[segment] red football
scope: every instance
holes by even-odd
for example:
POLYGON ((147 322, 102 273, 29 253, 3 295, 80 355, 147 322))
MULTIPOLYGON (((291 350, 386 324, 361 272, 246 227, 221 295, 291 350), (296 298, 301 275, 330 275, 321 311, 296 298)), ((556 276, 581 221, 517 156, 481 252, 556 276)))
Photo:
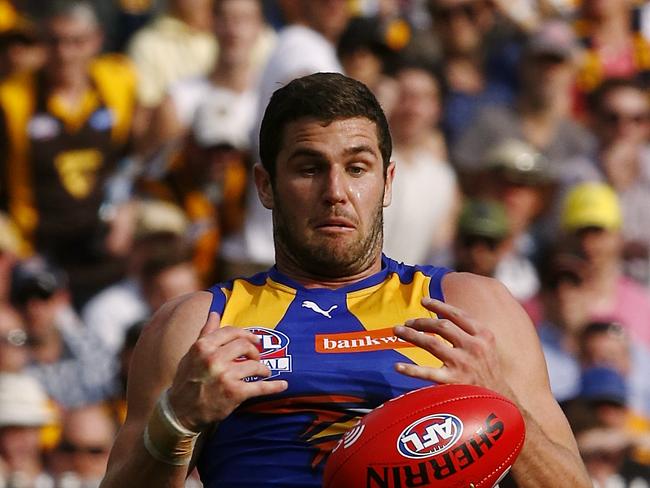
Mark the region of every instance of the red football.
POLYGON ((415 390, 385 403, 368 414, 354 427, 347 432, 332 452, 325 467, 323 488, 372 488, 423 487, 446 488, 461 487, 492 488, 505 475, 516 459, 523 445, 525 436, 525 424, 520 412, 515 404, 498 393, 485 388, 468 385, 438 385, 415 390))

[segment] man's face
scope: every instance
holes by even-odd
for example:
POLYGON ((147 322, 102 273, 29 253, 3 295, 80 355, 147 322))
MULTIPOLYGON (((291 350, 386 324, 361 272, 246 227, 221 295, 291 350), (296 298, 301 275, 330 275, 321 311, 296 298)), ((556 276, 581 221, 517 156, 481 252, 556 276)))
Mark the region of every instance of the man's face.
POLYGON ((331 41, 336 42, 346 26, 350 16, 346 0, 302 0, 302 6, 305 19, 310 27, 321 33, 325 37, 331 41))
POLYGON ((398 142, 407 142, 416 141, 419 137, 429 134, 438 121, 440 113, 439 93, 436 80, 424 70, 414 69, 407 69, 400 72, 397 76, 399 98, 391 114, 391 129, 398 142))
POLYGON ((616 142, 623 141, 633 144, 643 144, 650 135, 650 125, 649 121, 650 111, 650 102, 648 98, 643 92, 630 87, 613 90, 603 98, 602 105, 596 116, 596 131, 600 139, 606 147, 616 142))
POLYGON ((605 332, 598 334, 593 334, 586 338, 581 345, 581 359, 583 366, 587 367, 597 365, 602 365, 614 368, 624 376, 628 374, 630 369, 630 351, 627 339, 622 331, 617 333, 611 332, 605 332))
POLYGON ((622 239, 620 231, 606 229, 598 227, 588 227, 575 231, 581 251, 584 255, 591 266, 602 267, 614 263, 619 262, 621 258, 622 239))
POLYGON ((484 276, 493 277, 498 264, 502 255, 502 250, 503 240, 499 240, 480 236, 464 235, 458 235, 454 246, 455 264, 458 271, 465 271, 484 276))
POLYGON ((89 19, 80 16, 63 16, 50 19, 47 23, 45 31, 45 37, 47 49, 47 67, 50 73, 57 79, 64 79, 72 75, 86 71, 90 62, 94 56, 98 54, 101 48, 102 38, 98 26, 89 19))
POLYGON ((222 2, 215 16, 215 33, 219 42, 220 56, 228 56, 230 63, 248 61, 252 49, 261 31, 262 21, 260 6, 257 0, 228 0, 222 2))
POLYGON ((326 125, 313 119, 302 119, 289 124, 284 128, 283 141, 276 162, 275 182, 272 186, 267 172, 258 172, 257 185, 263 205, 273 210, 274 229, 277 258, 301 267, 307 272, 321 276, 334 277, 350 276, 366 269, 377 258, 382 246, 382 208, 390 203, 394 165, 390 165, 385 175, 374 123, 364 117, 336 120, 326 125))
POLYGON ((164 270, 154 277, 152 281, 145 286, 145 297, 151 309, 155 311, 166 302, 178 296, 191 293, 200 289, 200 281, 198 277, 197 272, 192 263, 182 263, 175 266, 170 267, 164 270))
POLYGON ((560 96, 567 96, 570 92, 574 83, 576 70, 572 60, 557 53, 530 53, 522 61, 522 74, 524 89, 529 97, 536 101, 537 105, 547 105, 560 96))
POLYGON ((446 51, 452 54, 472 54, 479 48, 484 34, 490 27, 493 20, 493 14, 491 10, 483 0, 433 0, 431 4, 431 11, 436 31, 440 37, 446 51))

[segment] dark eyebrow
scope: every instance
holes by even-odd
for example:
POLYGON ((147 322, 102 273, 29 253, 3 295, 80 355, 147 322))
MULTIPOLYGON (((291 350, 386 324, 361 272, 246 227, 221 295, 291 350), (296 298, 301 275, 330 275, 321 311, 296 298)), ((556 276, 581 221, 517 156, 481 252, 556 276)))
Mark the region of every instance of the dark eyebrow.
POLYGON ((344 150, 344 156, 351 156, 356 155, 362 153, 368 153, 376 157, 378 156, 377 152, 369 145, 360 145, 356 146, 350 147, 344 150))
POLYGON ((305 157, 310 158, 323 160, 326 158, 322 152, 313 149, 307 148, 298 148, 288 157, 288 161, 301 157, 305 157))
MULTIPOLYGON (((317 150, 309 148, 298 148, 288 157, 288 161, 301 157, 312 158, 312 159, 323 160, 327 159, 323 153, 317 150)), ((363 153, 367 153, 375 157, 378 157, 378 155, 372 146, 363 144, 363 145, 354 146, 344 149, 343 155, 347 157, 357 155, 363 153)))

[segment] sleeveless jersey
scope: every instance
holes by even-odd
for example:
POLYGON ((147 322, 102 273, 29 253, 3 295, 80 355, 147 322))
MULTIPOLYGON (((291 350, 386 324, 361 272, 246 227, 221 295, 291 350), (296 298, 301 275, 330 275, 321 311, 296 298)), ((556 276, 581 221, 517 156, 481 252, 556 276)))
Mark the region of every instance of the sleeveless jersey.
POLYGON ((6 154, 0 155, 4 166, 0 175, 2 202, 22 231, 38 247, 53 239, 78 240, 79 234, 99 226, 98 208, 103 198, 105 181, 126 148, 135 100, 135 75, 130 64, 122 56, 106 55, 93 60, 89 68, 90 87, 80 102, 76 113, 62 106, 50 95, 42 72, 17 75, 0 83, 0 112, 6 154))
POLYGON ((411 266, 402 264, 383 256, 381 271, 359 282, 337 289, 307 289, 278 272, 276 268, 247 279, 239 279, 212 287, 213 299, 211 310, 220 313, 222 325, 245 328, 260 336, 261 360, 271 369, 271 378, 288 380, 288 389, 281 394, 253 399, 243 404, 217 427, 204 444, 197 464, 205 488, 256 488, 262 486, 313 488, 321 487, 324 464, 329 453, 344 432, 367 412, 395 396, 431 383, 398 374, 393 367, 397 361, 440 367, 442 362, 429 353, 398 339, 393 335, 392 327, 412 318, 436 316, 421 305, 421 297, 432 297, 442 300, 441 279, 449 270, 442 268, 411 266))

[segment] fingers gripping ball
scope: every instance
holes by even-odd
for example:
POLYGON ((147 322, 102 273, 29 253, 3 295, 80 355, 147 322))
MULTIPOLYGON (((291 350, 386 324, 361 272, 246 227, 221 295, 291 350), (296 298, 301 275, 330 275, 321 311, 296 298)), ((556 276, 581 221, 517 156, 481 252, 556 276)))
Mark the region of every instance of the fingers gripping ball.
POLYGON ((492 488, 509 470, 522 448, 525 436, 525 425, 522 415, 514 403, 497 393, 482 387, 467 385, 440 385, 415 390, 387 402, 366 415, 357 425, 347 432, 332 452, 325 467, 323 488, 391 488, 412 486, 440 488, 492 488))

